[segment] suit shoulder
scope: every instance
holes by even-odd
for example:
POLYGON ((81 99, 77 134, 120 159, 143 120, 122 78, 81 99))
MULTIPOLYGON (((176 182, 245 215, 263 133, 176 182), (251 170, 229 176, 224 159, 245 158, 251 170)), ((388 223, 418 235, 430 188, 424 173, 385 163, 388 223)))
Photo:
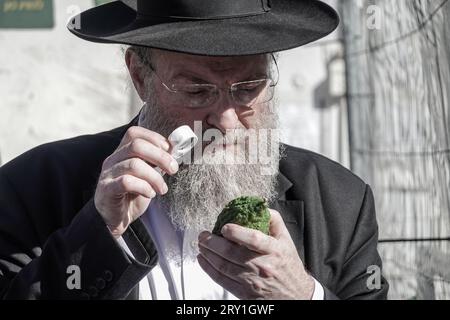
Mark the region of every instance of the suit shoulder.
POLYGON ((109 131, 102 132, 94 134, 84 135, 44 144, 33 149, 31 151, 37 154, 42 153, 45 155, 63 157, 84 156, 84 155, 92 157, 100 156, 114 150, 120 142, 121 139, 126 129, 126 125, 109 131))
POLYGON ((336 179, 342 178, 347 181, 358 184, 366 184, 363 180, 351 171, 339 163, 313 151, 308 150, 287 145, 284 145, 284 154, 287 161, 287 165, 297 167, 301 166, 303 168, 307 167, 314 168, 320 174, 328 175, 336 179))
POLYGON ((24 185, 37 183, 45 179, 53 180, 55 176, 64 177, 68 175, 74 179, 81 178, 95 170, 103 161, 116 147, 119 143, 126 126, 123 126, 112 130, 95 134, 85 135, 63 140, 48 143, 40 145, 24 153, 0 167, 0 174, 6 176, 19 190, 24 185))
POLYGON ((345 194, 349 194, 355 197, 363 199, 367 185, 364 181, 348 169, 336 162, 321 155, 311 151, 286 145, 284 145, 284 156, 280 163, 280 171, 288 177, 296 181, 304 181, 300 184, 304 189, 313 185, 321 190, 322 192, 332 194, 336 197, 344 196, 345 194), (308 182, 308 186, 304 185, 308 182))

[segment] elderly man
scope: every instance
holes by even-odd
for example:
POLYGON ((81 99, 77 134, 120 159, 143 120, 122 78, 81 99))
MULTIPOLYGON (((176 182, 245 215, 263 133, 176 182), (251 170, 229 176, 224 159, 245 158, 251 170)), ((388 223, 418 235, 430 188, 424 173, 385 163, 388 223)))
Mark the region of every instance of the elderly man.
POLYGON ((130 44, 124 58, 134 85, 145 106, 130 124, 111 131, 48 144, 32 150, 0 168, 0 294, 1 298, 135 299, 382 299, 386 297, 388 285, 380 273, 381 263, 377 250, 377 226, 371 190, 366 184, 341 166, 314 153, 281 144, 276 135, 279 124, 273 97, 278 77, 274 52, 296 47, 318 39, 333 31, 339 22, 335 11, 320 1, 281 0, 209 1, 168 0, 162 1, 116 1, 87 11, 78 16, 81 28, 70 29, 77 36, 92 41, 130 44), (230 200, 243 195, 252 195, 266 198, 271 206, 270 235, 234 224, 224 225, 219 236, 210 233, 220 211, 230 200), (190 161, 181 162, 173 157, 173 146, 167 138, 172 131, 182 125, 190 125, 200 139, 190 161), (249 161, 251 152, 257 152, 256 161, 249 161))

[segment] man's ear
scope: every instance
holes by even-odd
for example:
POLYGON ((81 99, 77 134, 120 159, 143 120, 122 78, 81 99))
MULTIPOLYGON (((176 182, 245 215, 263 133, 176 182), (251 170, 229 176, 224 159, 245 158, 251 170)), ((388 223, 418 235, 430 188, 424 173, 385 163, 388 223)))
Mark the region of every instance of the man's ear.
POLYGON ((125 61, 131 78, 135 88, 138 94, 142 101, 145 101, 146 97, 146 92, 147 88, 145 88, 145 73, 144 66, 141 62, 139 57, 132 49, 127 49, 125 56, 125 61))

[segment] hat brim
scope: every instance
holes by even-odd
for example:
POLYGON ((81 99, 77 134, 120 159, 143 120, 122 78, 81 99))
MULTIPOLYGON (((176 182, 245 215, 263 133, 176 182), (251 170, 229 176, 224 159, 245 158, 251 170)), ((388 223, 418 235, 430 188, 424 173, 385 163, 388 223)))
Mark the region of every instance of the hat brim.
POLYGON ((324 37, 336 29, 339 23, 339 17, 335 10, 323 2, 314 0, 274 0, 270 11, 264 14, 244 17, 210 20, 188 20, 169 21, 159 18, 155 18, 142 20, 137 18, 135 1, 115 1, 88 10, 73 18, 73 22, 69 22, 69 30, 78 37, 90 41, 104 43, 113 43, 143 46, 198 55, 217 56, 234 56, 259 54, 283 51, 304 45, 324 37))

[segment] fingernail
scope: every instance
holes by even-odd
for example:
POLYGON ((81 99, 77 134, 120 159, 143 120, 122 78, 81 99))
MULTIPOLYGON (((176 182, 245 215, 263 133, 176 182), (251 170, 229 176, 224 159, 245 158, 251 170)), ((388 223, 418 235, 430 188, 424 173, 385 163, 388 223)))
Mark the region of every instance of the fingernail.
POLYGON ((168 187, 166 183, 165 182, 162 188, 163 194, 166 194, 168 191, 168 187))
POLYGON ((203 241, 204 240, 209 236, 209 232, 205 231, 204 231, 200 233, 198 237, 199 242, 203 241))
POLYGON ((170 149, 170 144, 168 142, 164 141, 162 143, 162 147, 165 151, 169 151, 170 149))
POLYGON ((226 225, 224 225, 221 229, 221 233, 223 234, 224 233, 228 230, 228 226, 226 225))
POLYGON ((174 159, 170 164, 170 168, 172 173, 174 173, 178 171, 178 164, 174 159))

